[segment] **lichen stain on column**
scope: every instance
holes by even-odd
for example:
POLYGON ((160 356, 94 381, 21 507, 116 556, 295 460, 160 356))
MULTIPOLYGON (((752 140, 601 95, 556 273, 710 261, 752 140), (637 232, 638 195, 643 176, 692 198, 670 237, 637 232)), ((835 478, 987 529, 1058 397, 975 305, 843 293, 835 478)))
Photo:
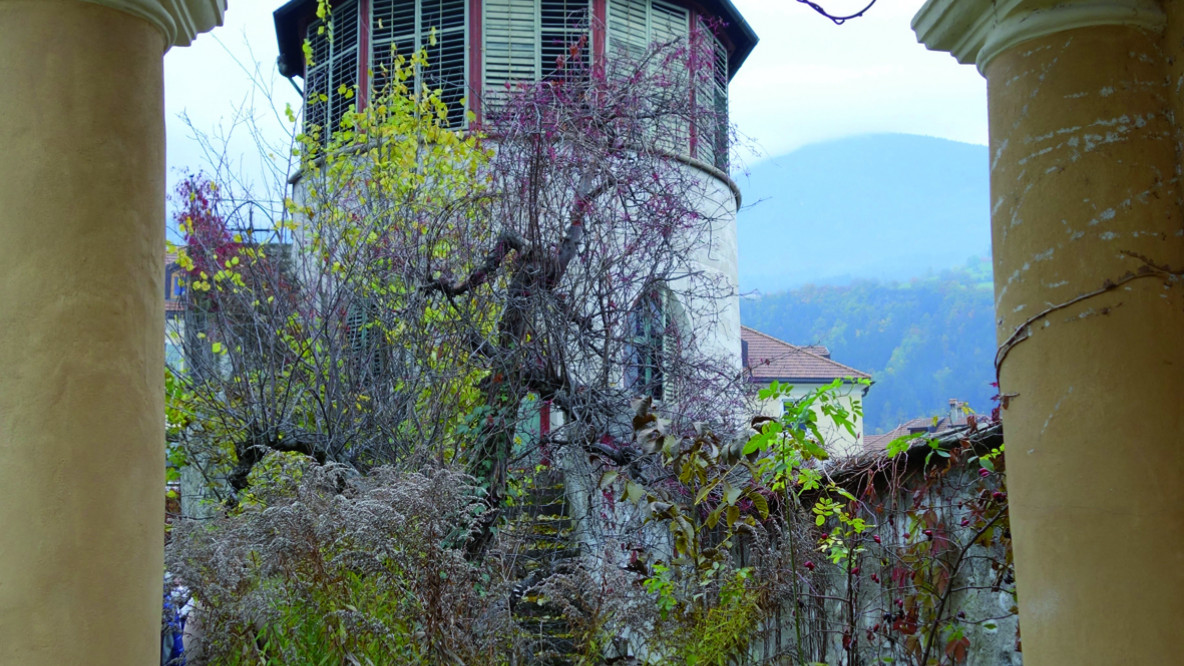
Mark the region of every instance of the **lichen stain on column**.
POLYGON ((1137 267, 1138 261, 1119 253, 1119 248, 1140 254, 1154 251, 1158 235, 1144 224, 1165 214, 1161 203, 1178 199, 1174 135, 1164 58, 1156 40, 1149 40, 1135 28, 1088 28, 1032 41, 1000 56, 990 64, 988 74, 992 106, 992 176, 997 194, 992 214, 997 273, 1004 277, 997 291, 1000 332, 1013 330, 1036 303, 1074 297, 1074 289, 1094 288, 1064 274, 1065 263, 1052 259, 1065 250, 1079 255, 1067 264, 1113 265, 1119 275, 1137 267), (1127 58, 1116 61, 1112 56, 1115 30, 1144 43, 1123 49, 1127 58), (1110 172, 1122 172, 1120 179, 1101 176, 1110 172))

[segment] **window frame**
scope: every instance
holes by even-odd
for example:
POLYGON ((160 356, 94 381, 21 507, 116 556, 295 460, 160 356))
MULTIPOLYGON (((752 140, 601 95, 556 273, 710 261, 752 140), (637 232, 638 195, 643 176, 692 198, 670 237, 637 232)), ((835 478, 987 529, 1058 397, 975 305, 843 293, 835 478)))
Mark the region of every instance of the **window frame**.
POLYGON ((627 390, 658 401, 664 400, 667 394, 666 361, 667 346, 666 342, 671 321, 668 296, 663 289, 651 287, 643 291, 630 310, 626 324, 625 360, 623 371, 623 382, 627 390))

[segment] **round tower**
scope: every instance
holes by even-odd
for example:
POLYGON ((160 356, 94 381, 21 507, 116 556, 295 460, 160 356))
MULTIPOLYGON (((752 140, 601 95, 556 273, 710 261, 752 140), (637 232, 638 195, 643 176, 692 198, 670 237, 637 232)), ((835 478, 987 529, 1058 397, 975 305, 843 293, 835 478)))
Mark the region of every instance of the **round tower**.
MULTIPOLYGON (((737 262, 736 215, 741 193, 728 175, 728 84, 757 42, 756 35, 729 0, 337 0, 331 3, 331 17, 318 16, 318 0, 292 0, 274 12, 279 49, 278 67, 283 76, 303 78, 305 94, 304 122, 324 129, 320 137, 326 141, 351 106, 361 110, 383 86, 394 55, 426 51, 428 64, 414 73, 414 86, 440 90, 448 109, 447 124, 460 131, 478 123, 524 85, 569 76, 573 70, 602 73, 623 61, 641 62, 660 45, 682 44, 690 56, 661 64, 696 68, 695 74, 672 72, 684 78, 689 112, 675 120, 663 119, 654 127, 662 148, 696 176, 696 207, 712 226, 693 252, 699 272, 714 276, 728 294, 706 308, 683 302, 678 279, 665 284, 665 318, 692 329, 702 349, 739 371, 741 365, 737 262)), ((633 367, 634 376, 645 375, 644 368, 633 367)), ((622 380, 630 382, 628 368, 622 380)))

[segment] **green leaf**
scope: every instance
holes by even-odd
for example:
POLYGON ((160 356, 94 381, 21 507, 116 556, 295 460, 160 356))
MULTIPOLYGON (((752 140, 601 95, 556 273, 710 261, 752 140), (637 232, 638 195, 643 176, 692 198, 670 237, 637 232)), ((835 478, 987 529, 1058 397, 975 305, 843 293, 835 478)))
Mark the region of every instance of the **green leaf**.
POLYGON ((762 494, 756 491, 749 491, 748 496, 756 507, 761 516, 762 520, 767 519, 769 515, 769 509, 767 500, 762 494))
POLYGON ((744 455, 749 455, 764 448, 764 444, 768 440, 768 436, 762 433, 755 435, 749 439, 742 451, 744 455))
POLYGON ((612 484, 619 476, 619 472, 610 470, 603 474, 599 483, 599 488, 603 490, 612 484))
POLYGON ((742 489, 737 487, 732 487, 725 484, 726 488, 724 495, 724 500, 727 505, 732 506, 739 498, 742 493, 742 489))
POLYGON ((696 505, 701 504, 720 481, 722 479, 718 478, 709 484, 703 487, 696 496, 694 503, 696 505))
POLYGON ((644 488, 638 484, 632 481, 627 481, 622 500, 626 501, 639 502, 644 498, 645 494, 644 488))
POLYGON ((911 434, 898 437, 890 442, 887 447, 887 451, 890 458, 895 457, 902 453, 906 452, 911 446, 913 440, 916 439, 916 435, 911 434))
POLYGON ((725 507, 722 504, 709 514, 706 519, 706 523, 709 528, 715 528, 719 521, 725 507))
POLYGON ((826 460, 829 458, 829 454, 819 445, 814 441, 810 440, 806 440, 802 446, 804 452, 810 456, 820 460, 826 460))

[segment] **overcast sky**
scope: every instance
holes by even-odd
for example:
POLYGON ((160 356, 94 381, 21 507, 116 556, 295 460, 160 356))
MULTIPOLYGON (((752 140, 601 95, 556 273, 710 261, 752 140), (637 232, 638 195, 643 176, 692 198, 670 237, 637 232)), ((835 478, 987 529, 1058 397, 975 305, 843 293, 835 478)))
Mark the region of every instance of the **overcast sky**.
MULTIPOLYGON (((871 132, 901 132, 930 135, 979 144, 987 142, 985 83, 973 66, 958 65, 949 54, 929 52, 918 43, 908 23, 924 0, 880 0, 866 16, 837 27, 795 0, 734 0, 761 40, 731 84, 731 114, 740 131, 754 140, 765 157, 783 154, 810 143, 871 132)), ((224 26, 198 38, 191 47, 172 49, 165 57, 166 114, 170 187, 180 170, 202 169, 209 159, 180 116, 187 113, 196 129, 230 138, 226 157, 241 164, 252 180, 262 181, 254 140, 239 119, 252 112, 268 138, 280 150, 284 144, 283 105, 299 106, 299 98, 288 82, 275 72, 276 43, 271 13, 282 0, 231 0, 224 26), (252 84, 252 78, 263 82, 262 89, 252 84)), ((819 0, 836 13, 860 8, 867 0, 819 0)), ((750 164, 760 159, 760 155, 744 160, 750 164)))

